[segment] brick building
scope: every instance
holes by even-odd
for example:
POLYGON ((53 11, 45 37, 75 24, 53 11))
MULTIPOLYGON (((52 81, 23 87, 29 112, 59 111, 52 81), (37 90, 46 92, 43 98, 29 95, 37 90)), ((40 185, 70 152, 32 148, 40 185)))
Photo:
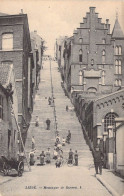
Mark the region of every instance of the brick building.
POLYGON ((114 27, 112 33, 110 33, 110 28, 109 19, 106 19, 106 23, 103 23, 101 18, 98 17, 98 13, 95 12, 95 7, 90 7, 90 12, 86 12, 86 17, 83 18, 83 22, 80 23, 80 27, 75 30, 72 37, 68 38, 65 42, 65 48, 63 52, 65 60, 65 72, 66 77, 65 81, 67 86, 68 91, 73 90, 71 91, 77 90, 100 93, 110 93, 117 90, 118 86, 124 86, 124 65, 123 67, 124 61, 124 35, 122 31, 117 16, 116 18, 114 27))
POLYGON ((44 49, 43 47, 45 46, 43 45, 44 43, 43 39, 38 35, 36 29, 35 31, 30 33, 31 38, 32 54, 33 52, 34 65, 32 77, 33 81, 32 79, 33 87, 33 95, 35 96, 36 91, 38 88, 39 83, 41 78, 40 77, 40 71, 43 65, 42 66, 42 61, 44 49))
POLYGON ((15 81, 14 70, 12 65, 5 65, 7 66, 0 65, 0 156, 3 155, 9 157, 16 157, 17 154, 19 149, 18 142, 18 129, 17 125, 18 115, 18 104, 16 88, 15 81))
POLYGON ((105 159, 104 160, 104 167, 106 168, 113 169, 124 175, 124 158, 123 160, 124 136, 123 128, 124 126, 124 89, 122 89, 112 93, 100 96, 98 96, 88 93, 84 94, 84 93, 75 92, 72 99, 73 103, 74 104, 77 116, 82 126, 82 128, 90 146, 91 150, 94 150, 95 145, 99 145, 101 150, 104 154, 105 159))
POLYGON ((28 24, 28 19, 26 14, 19 14, 17 15, 4 15, 0 16, 0 64, 3 66, 9 66, 13 65, 15 73, 16 87, 17 91, 18 103, 18 121, 22 134, 22 136, 25 143, 26 133, 28 129, 31 117, 31 113, 33 108, 32 89, 32 76, 33 60, 33 56, 31 52, 31 46, 29 29, 28 24))
MULTIPOLYGON (((124 175, 124 163, 123 154, 124 140, 119 138, 123 138, 124 114, 124 68, 124 35, 121 29, 117 15, 115 23, 111 34, 109 21, 110 20, 106 19, 106 23, 102 23, 102 19, 98 17, 98 13, 95 12, 95 7, 90 7, 90 11, 86 13, 86 17, 83 18, 83 22, 80 23, 80 27, 75 30, 72 37, 68 38, 64 40, 64 48, 63 52, 64 62, 64 74, 60 73, 64 76, 63 80, 64 86, 70 96, 71 100, 74 105, 77 116, 82 126, 83 131, 92 150, 94 150, 95 145, 99 145, 105 156, 104 165, 107 168, 113 169, 119 172, 124 175)), ((62 50, 62 44, 61 47, 62 50)))

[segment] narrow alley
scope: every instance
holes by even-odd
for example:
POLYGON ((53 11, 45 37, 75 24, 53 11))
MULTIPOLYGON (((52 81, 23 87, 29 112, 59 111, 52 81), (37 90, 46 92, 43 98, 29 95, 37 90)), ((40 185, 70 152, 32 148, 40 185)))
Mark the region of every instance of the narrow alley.
POLYGON ((52 156, 53 152, 55 140, 55 126, 54 121, 53 108, 48 103, 48 99, 51 95, 50 61, 44 61, 43 67, 44 67, 41 73, 41 80, 39 85, 39 89, 35 99, 34 108, 29 130, 28 129, 25 151, 26 149, 27 157, 31 149, 32 141, 32 135, 35 139, 35 145, 36 149, 35 156, 35 165, 31 167, 30 173, 25 165, 25 172, 21 178, 8 177, 8 183, 2 184, 1 189, 2 196, 6 195, 7 196, 11 195, 14 196, 22 196, 22 194, 28 196, 35 196, 33 195, 42 196, 57 196, 55 195, 64 196, 74 195, 83 196, 91 196, 91 192, 95 196, 106 196, 110 194, 106 189, 94 176, 95 172, 94 168, 89 171, 89 165, 94 163, 93 162, 92 154, 83 136, 82 130, 79 122, 74 111, 66 111, 66 105, 72 107, 71 103, 67 96, 65 96, 64 92, 61 86, 61 77, 58 68, 57 63, 54 61, 51 62, 52 72, 53 90, 55 99, 54 99, 56 108, 57 124, 58 130, 61 138, 66 137, 68 129, 72 131, 71 132, 72 136, 70 144, 66 144, 63 148, 64 159, 68 158, 68 153, 71 147, 73 152, 77 149, 79 156, 79 166, 67 167, 69 166, 65 165, 59 168, 56 168, 54 159, 51 158, 51 164, 47 164, 43 166, 38 166, 39 161, 37 158, 43 149, 46 153, 46 151, 49 146, 52 156), (50 130, 46 130, 46 120, 48 117, 51 121, 51 126, 50 130), (39 118, 39 125, 37 128, 35 125, 35 120, 37 115, 39 118))

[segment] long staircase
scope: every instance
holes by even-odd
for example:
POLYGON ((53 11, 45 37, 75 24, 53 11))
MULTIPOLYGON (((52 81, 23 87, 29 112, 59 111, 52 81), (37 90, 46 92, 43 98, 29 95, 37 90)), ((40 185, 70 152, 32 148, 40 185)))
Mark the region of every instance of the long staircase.
MULTIPOLYGON (((36 156, 38 156, 42 150, 46 151, 49 146, 51 150, 52 153, 55 141, 55 127, 54 120, 53 107, 49 106, 48 103, 48 99, 51 95, 51 91, 50 70, 50 65, 48 60, 47 62, 45 62, 44 68, 41 72, 41 81, 39 87, 39 89, 36 96, 34 105, 34 109, 30 126, 27 137, 26 144, 26 149, 27 153, 29 153, 31 149, 31 140, 32 136, 34 136, 36 144, 36 156), (46 124, 45 122, 48 117, 51 121, 51 129, 50 131, 46 130, 46 124), (40 121, 39 127, 35 127, 35 120, 36 116, 39 116, 39 123, 40 121)), ((56 63, 52 61, 52 75, 53 89, 55 100, 55 105, 57 120, 57 125, 60 136, 62 139, 63 135, 65 138, 67 135, 68 130, 70 130, 72 135, 71 142, 70 144, 66 144, 66 145, 67 146, 63 147, 64 155, 67 158, 70 147, 73 151, 77 150, 79 155, 79 165, 82 166, 88 166, 88 165, 93 163, 92 153, 91 152, 83 136, 83 134, 81 126, 78 120, 74 111, 66 111, 66 105, 70 106, 68 107, 73 107, 73 106, 67 96, 65 96, 64 92, 61 86, 61 77, 56 63)))

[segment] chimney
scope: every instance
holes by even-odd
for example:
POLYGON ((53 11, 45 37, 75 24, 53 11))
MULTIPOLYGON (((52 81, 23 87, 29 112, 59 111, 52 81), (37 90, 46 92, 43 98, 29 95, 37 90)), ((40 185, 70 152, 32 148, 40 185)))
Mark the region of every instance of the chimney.
POLYGON ((106 19, 106 24, 109 24, 109 19, 106 19))
POLYGON ((95 13, 95 8, 97 7, 90 7, 89 10, 90 8, 90 13, 95 13))
POLYGON ((23 14, 23 9, 21 9, 21 14, 23 14))
POLYGON ((98 17, 98 21, 100 24, 102 19, 100 17, 99 19, 98 17))

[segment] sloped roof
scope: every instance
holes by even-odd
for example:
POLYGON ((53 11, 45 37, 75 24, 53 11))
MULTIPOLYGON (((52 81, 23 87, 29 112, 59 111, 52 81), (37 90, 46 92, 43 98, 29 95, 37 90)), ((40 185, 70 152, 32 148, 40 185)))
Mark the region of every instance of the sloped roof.
POLYGON ((12 66, 8 64, 4 65, 0 64, 0 83, 3 87, 7 87, 6 86, 8 83, 10 76, 12 68, 12 66))
POLYGON ((3 13, 0 12, 0 16, 5 16, 9 14, 3 13))
POLYGON ((112 37, 115 38, 124 38, 124 34, 119 23, 118 18, 117 18, 115 22, 114 29, 113 27, 112 37))

